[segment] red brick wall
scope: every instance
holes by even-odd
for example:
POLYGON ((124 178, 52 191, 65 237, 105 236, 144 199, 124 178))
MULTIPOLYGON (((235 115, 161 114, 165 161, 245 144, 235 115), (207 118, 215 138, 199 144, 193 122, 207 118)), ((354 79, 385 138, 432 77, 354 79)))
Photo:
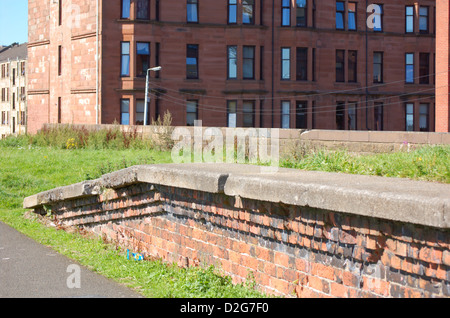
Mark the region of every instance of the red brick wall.
POLYGON ((450 132, 450 90, 449 86, 450 82, 450 74, 449 76, 450 67, 450 5, 449 1, 443 0, 437 0, 437 29, 436 50, 437 58, 436 93, 436 131, 441 132, 450 132))
POLYGON ((137 184, 114 190, 108 190, 101 195, 58 203, 52 207, 52 211, 61 225, 83 227, 98 234, 123 247, 170 262, 176 262, 181 266, 215 265, 232 278, 235 283, 244 282, 251 274, 262 291, 275 295, 305 297, 386 297, 403 298, 450 297, 450 231, 422 226, 303 207, 240 199, 224 195, 146 184, 137 184))

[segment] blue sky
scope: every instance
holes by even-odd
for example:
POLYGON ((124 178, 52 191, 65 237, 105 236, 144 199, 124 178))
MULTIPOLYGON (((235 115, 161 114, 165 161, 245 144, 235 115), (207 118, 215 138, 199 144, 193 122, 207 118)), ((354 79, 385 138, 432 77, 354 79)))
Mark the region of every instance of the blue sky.
POLYGON ((0 45, 9 45, 14 42, 23 43, 28 41, 28 0, 0 0, 0 45))

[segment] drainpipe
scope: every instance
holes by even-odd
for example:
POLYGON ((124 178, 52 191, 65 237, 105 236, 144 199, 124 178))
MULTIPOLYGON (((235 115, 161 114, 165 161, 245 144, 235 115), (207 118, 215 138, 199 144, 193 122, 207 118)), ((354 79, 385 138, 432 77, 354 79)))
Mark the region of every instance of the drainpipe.
MULTIPOLYGON (((368 27, 367 22, 366 20, 365 37, 365 56, 366 62, 365 69, 366 67, 365 74, 365 79, 366 83, 365 94, 366 106, 365 104, 366 118, 366 130, 369 130, 368 125, 368 78, 368 27)), ((368 4, 368 0, 366 0, 366 12, 367 10, 368 4)))
POLYGON ((274 127, 274 25, 275 19, 274 14, 275 6, 275 2, 276 1, 272 0, 272 30, 271 28, 272 36, 271 42, 272 66, 272 71, 271 86, 271 90, 272 102, 271 100, 272 106, 271 126, 273 129, 274 127))
POLYGON ((98 126, 99 122, 99 0, 96 0, 96 11, 97 15, 96 32, 96 123, 98 126))

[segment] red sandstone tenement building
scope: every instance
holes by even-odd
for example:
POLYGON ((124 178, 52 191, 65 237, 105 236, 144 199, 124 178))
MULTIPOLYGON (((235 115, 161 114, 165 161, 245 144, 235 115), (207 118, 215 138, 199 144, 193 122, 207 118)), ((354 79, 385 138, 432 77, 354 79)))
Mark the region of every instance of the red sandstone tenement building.
POLYGON ((377 0, 381 18, 368 26, 367 21, 372 12, 366 9, 373 1, 343 0, 163 0, 61 0, 57 1, 29 0, 28 105, 28 132, 36 132, 45 123, 110 124, 116 121, 124 125, 142 124, 144 120, 145 78, 148 68, 162 66, 161 72, 150 72, 149 122, 169 109, 174 119, 173 125, 192 125, 197 118, 206 126, 268 127, 320 129, 435 131, 435 114, 448 117, 448 104, 435 112, 435 91, 444 74, 436 66, 436 17, 445 18, 443 13, 436 9, 436 0, 377 0))
POLYGON ((447 0, 436 0, 437 4, 436 8, 437 14, 437 30, 436 34, 437 40, 437 50, 436 69, 438 70, 436 76, 436 132, 450 132, 450 72, 450 2, 447 0))

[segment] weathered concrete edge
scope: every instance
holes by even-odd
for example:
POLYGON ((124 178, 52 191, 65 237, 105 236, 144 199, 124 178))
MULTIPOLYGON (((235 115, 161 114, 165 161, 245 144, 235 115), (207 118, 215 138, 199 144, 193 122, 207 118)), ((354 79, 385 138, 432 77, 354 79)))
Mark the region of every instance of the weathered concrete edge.
POLYGON ((214 193, 223 193, 224 189, 224 185, 228 175, 227 173, 197 169, 186 169, 188 166, 178 165, 166 165, 161 165, 135 166, 103 175, 101 178, 66 186, 60 187, 33 195, 24 199, 23 208, 28 209, 32 209, 48 205, 70 199, 74 199, 102 194, 103 189, 115 189, 138 183, 148 183, 214 193))
POLYGON ((446 229, 450 228, 450 194, 450 185, 438 185, 429 183, 386 179, 387 186, 385 190, 378 187, 385 180, 375 177, 329 174, 283 169, 283 173, 268 175, 261 173, 260 167, 231 164, 214 165, 208 164, 163 164, 159 165, 137 166, 107 174, 96 180, 88 181, 43 192, 24 199, 23 208, 33 209, 65 200, 101 194, 102 189, 114 189, 137 183, 148 183, 214 193, 222 193, 226 195, 257 200, 303 206, 384 219, 446 229), (433 190, 428 191, 427 195, 418 195, 414 192, 408 193, 407 184, 411 184, 416 188, 431 186, 441 192, 433 197, 433 190), (286 173, 292 177, 286 179, 286 173), (317 182, 307 181, 317 179, 317 182))
POLYGON ((231 196, 238 196, 251 199, 260 200, 264 192, 264 201, 280 202, 285 204, 303 206, 364 216, 446 229, 450 228, 450 199, 422 197, 412 195, 369 190, 361 190, 353 188, 315 184, 304 184, 287 181, 280 181, 266 180, 261 178, 250 180, 245 176, 230 176, 225 187, 225 194, 231 196))

